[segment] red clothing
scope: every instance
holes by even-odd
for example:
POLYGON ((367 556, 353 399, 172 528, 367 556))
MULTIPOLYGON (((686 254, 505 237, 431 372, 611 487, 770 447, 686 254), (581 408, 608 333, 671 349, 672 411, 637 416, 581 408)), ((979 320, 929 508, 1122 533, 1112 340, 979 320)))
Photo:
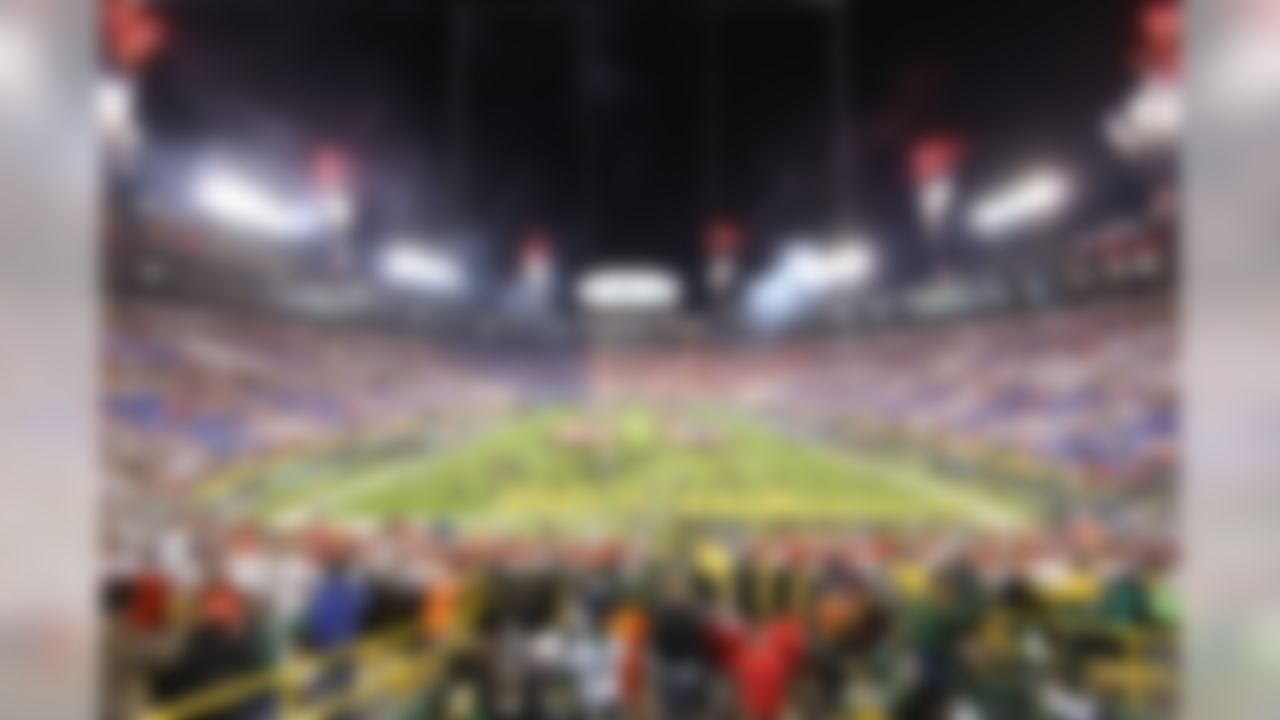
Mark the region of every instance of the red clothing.
POLYGON ((796 618, 787 616, 781 616, 770 622, 766 630, 770 641, 783 656, 788 667, 795 670, 801 661, 804 650, 804 628, 801 622, 796 618))
POLYGON ((707 638, 716 662, 723 668, 730 668, 737 655, 742 649, 743 644, 747 641, 747 631, 739 625, 723 621, 713 621, 707 625, 707 638))
POLYGON ((798 668, 803 650, 802 629, 797 619, 777 618, 754 632, 720 628, 717 634, 717 646, 721 651, 727 670, 734 682, 740 708, 748 720, 773 720, 781 715, 786 705, 792 681, 798 668))
POLYGON ((237 633, 245 629, 247 612, 245 600, 237 589, 229 583, 216 581, 201 590, 198 600, 198 611, 201 620, 221 628, 226 632, 237 633))
POLYGON ((130 627, 140 631, 153 631, 161 629, 167 624, 170 607, 170 590, 167 580, 159 573, 147 571, 142 573, 134 579, 130 592, 130 603, 128 616, 130 627))

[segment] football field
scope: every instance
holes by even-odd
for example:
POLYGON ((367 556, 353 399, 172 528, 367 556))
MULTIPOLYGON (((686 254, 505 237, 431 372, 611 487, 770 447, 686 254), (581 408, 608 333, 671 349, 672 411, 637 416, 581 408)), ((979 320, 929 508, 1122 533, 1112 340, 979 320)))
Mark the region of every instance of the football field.
POLYGON ((643 410, 583 414, 562 410, 524 414, 448 443, 405 448, 360 459, 303 460, 258 479, 249 510, 262 519, 285 523, 322 519, 357 523, 393 519, 444 521, 466 529, 519 532, 552 529, 571 531, 646 532, 674 523, 721 523, 751 526, 848 523, 887 524, 937 522, 977 527, 1015 527, 1031 521, 1032 513, 1012 498, 942 477, 922 463, 852 453, 738 417, 709 416, 674 421, 643 410))

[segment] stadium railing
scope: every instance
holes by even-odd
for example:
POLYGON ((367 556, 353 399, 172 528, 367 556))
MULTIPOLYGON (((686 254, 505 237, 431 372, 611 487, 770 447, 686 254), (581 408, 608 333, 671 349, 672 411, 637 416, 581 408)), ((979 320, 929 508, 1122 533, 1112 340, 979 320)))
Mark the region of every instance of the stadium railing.
POLYGON ((461 641, 461 636, 432 643, 425 643, 419 623, 380 633, 330 652, 287 659, 270 669, 234 678, 166 704, 148 708, 140 714, 139 720, 184 720, 214 716, 242 707, 269 707, 275 710, 272 716, 287 718, 321 718, 373 704, 412 699, 413 693, 426 687, 448 649, 461 641), (352 671, 341 682, 331 683, 335 675, 347 675, 346 669, 352 671))
MULTIPOLYGON (((469 637, 461 630, 432 643, 425 642, 421 626, 417 623, 375 635, 329 653, 288 659, 275 668, 229 680, 171 703, 147 709, 137 720, 192 720, 250 706, 273 708, 272 717, 301 719, 333 717, 337 714, 425 697, 434 678, 453 651, 465 647, 469 637), (348 682, 327 692, 317 692, 316 686, 344 667, 353 669, 348 682)), ((1152 655, 1173 646, 1173 638, 1168 629, 1113 626, 1084 619, 1058 626, 1057 630, 1075 634, 1084 632, 1107 635, 1119 643, 1120 652, 1113 657, 1092 661, 1086 669, 1086 683, 1097 694, 1111 698, 1132 712, 1141 713, 1175 694, 1178 677, 1167 663, 1154 660, 1152 655)))

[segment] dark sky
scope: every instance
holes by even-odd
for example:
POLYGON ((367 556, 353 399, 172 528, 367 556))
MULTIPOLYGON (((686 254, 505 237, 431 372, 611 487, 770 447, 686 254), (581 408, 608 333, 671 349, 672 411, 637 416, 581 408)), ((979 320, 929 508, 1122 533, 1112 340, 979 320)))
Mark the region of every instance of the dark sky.
MULTIPOLYGON (((750 261, 766 257, 772 245, 796 233, 821 234, 835 225, 837 174, 847 168, 849 213, 857 225, 880 239, 896 273, 920 272, 935 260, 914 222, 902 156, 914 136, 937 129, 959 132, 970 144, 959 192, 977 191, 1033 162, 1063 163, 1086 182, 1077 217, 1084 223, 1126 208, 1130 181, 1104 148, 1098 123, 1134 82, 1130 60, 1137 0, 858 0, 838 14, 832 0, 585 1, 501 0, 163 0, 174 39, 148 72, 146 118, 156 147, 187 155, 212 146, 300 171, 310 150, 325 143, 346 148, 355 156, 367 208, 363 243, 401 231, 457 239, 478 262, 496 271, 507 263, 524 229, 545 226, 571 267, 606 259, 658 260, 696 274, 704 228, 713 214, 732 216, 745 227, 750 261), (839 62, 837 22, 845 23, 844 63, 839 62)), ((948 239, 962 251, 965 237, 948 239)))

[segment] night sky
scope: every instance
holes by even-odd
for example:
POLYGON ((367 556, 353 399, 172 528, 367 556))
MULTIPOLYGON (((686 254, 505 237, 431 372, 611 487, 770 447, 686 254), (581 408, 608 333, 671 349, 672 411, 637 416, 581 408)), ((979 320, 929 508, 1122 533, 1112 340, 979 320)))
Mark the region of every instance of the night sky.
POLYGON ((354 157, 365 210, 358 241, 367 245, 397 233, 443 238, 495 273, 508 266, 525 230, 545 227, 569 268, 619 259, 662 261, 698 278, 704 230, 714 215, 732 217, 746 230, 748 264, 767 259, 771 247, 791 236, 830 233, 837 224, 841 172, 848 174, 845 207, 856 228, 880 239, 892 274, 908 277, 927 271, 942 258, 964 256, 970 240, 952 231, 941 248, 925 243, 914 218, 903 155, 915 137, 938 129, 961 134, 970 146, 959 179, 960 200, 1038 161, 1067 166, 1084 189, 1073 218, 1089 224, 1133 208, 1132 180, 1105 146, 1099 123, 1132 86, 1137 0, 857 0, 838 13, 832 0, 562 1, 522 0, 168 0, 158 3, 171 27, 172 40, 145 74, 145 119, 155 156, 171 166, 213 148, 245 157, 283 175, 305 175, 306 157, 321 145, 342 147, 354 157), (840 62, 837 21, 845 24, 845 62, 840 62))

